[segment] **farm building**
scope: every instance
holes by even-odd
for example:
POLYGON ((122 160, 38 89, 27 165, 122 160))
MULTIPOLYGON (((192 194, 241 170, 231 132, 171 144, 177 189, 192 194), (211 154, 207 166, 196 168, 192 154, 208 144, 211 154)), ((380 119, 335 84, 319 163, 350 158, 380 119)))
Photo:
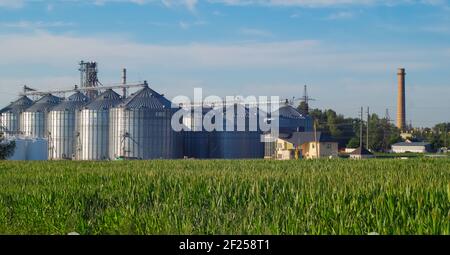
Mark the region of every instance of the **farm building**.
POLYGON ((279 160, 287 160, 298 159, 301 157, 301 153, 299 147, 283 139, 278 139, 276 145, 276 159, 279 160))
POLYGON ((350 158, 353 159, 364 159, 375 158, 375 155, 369 151, 365 148, 363 147, 359 147, 351 153, 350 154, 350 158))
POLYGON ((0 130, 6 137, 11 136, 20 135, 21 119, 21 114, 34 103, 32 100, 25 96, 21 96, 20 98, 12 103, 6 107, 0 110, 0 130))
POLYGON ((334 141, 328 136, 320 132, 315 133, 313 132, 295 132, 287 136, 282 136, 278 139, 276 149, 276 158, 280 160, 297 159, 302 157, 307 159, 320 158, 334 157, 338 157, 338 143, 334 141))
POLYGON ((303 144, 302 147, 303 156, 308 159, 321 158, 334 158, 338 157, 338 142, 334 141, 331 137, 321 134, 317 139, 317 143, 315 140, 303 144))
MULTIPOLYGON (((222 109, 218 108, 210 108, 206 107, 200 110, 203 116, 196 116, 192 113, 189 118, 183 119, 183 124, 189 129, 185 133, 185 156, 190 158, 205 159, 244 159, 263 158, 264 154, 264 145, 261 141, 261 133, 258 128, 255 132, 250 130, 250 122, 251 114, 258 113, 243 105, 231 105, 222 109), (216 122, 215 117, 213 117, 218 126, 222 125, 225 128, 221 131, 217 130, 210 132, 206 131, 202 124, 203 119, 212 116, 221 116, 222 112, 224 115, 223 123, 216 122), (238 131, 238 118, 243 116, 245 120, 242 131, 238 131), (233 126, 231 130, 228 130, 226 124, 227 119, 232 119, 233 126), (242 107, 243 111, 239 117, 237 107, 242 107)), ((252 116, 257 118, 259 116, 252 116)))
POLYGON ((122 74, 122 82, 118 84, 101 84, 98 79, 98 67, 96 62, 81 62, 80 64, 80 84, 71 89, 57 89, 50 91, 39 91, 25 86, 20 98, 6 107, 0 110, 0 135, 17 142, 17 153, 13 158, 25 160, 32 159, 28 154, 38 155, 33 148, 42 147, 38 159, 61 160, 169 159, 175 158, 222 159, 262 159, 265 155, 275 159, 278 152, 285 153, 284 158, 300 158, 301 147, 306 141, 291 141, 286 138, 299 139, 298 133, 313 131, 313 122, 307 111, 302 114, 293 106, 293 102, 287 101, 275 106, 278 113, 262 114, 258 106, 237 101, 223 105, 218 102, 211 102, 193 107, 202 107, 200 116, 183 116, 182 123, 186 128, 182 132, 172 129, 172 118, 183 106, 172 107, 172 102, 150 88, 147 82, 132 84, 126 82, 126 68, 122 74), (279 123, 279 133, 263 131, 262 126, 276 127, 275 123, 279 123), (264 142, 263 137, 275 135, 269 144, 264 142), (277 139, 286 146, 277 145, 277 139), (211 124, 207 127, 202 127, 204 123, 211 124), (73 94, 66 98, 67 93, 73 94), (218 117, 224 117, 222 122, 218 117))
MULTIPOLYGON (((277 141, 281 139, 291 143, 292 144, 299 147, 306 141, 303 139, 310 139, 313 128, 313 120, 311 116, 301 114, 299 111, 289 104, 284 104, 279 110, 279 123, 280 133, 278 137, 276 137, 277 141), (309 133, 309 136, 304 134, 309 133)), ((270 143, 268 142, 264 144, 264 158, 269 159, 275 159, 279 157, 279 153, 286 155, 293 152, 280 151, 276 142, 270 143)), ((266 138, 271 138, 270 134, 265 134, 266 138)), ((289 145, 283 150, 290 150, 289 145)))
POLYGON ((392 145, 392 151, 395 153, 405 153, 409 152, 414 153, 426 153, 431 151, 431 144, 426 142, 417 142, 405 141, 407 142, 403 142, 397 143, 392 145))
POLYGON ((151 159, 170 159, 181 158, 182 151, 183 147, 182 138, 179 133, 171 130, 171 120, 173 113, 176 109, 171 108, 172 103, 162 95, 145 85, 142 89, 129 97, 119 105, 110 109, 109 159, 140 159, 144 160, 151 159))

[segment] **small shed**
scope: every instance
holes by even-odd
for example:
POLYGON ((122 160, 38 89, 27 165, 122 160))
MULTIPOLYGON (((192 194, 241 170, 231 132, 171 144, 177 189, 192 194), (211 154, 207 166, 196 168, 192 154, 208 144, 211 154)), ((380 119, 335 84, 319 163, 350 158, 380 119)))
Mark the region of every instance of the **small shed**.
POLYGON ((375 158, 375 155, 369 151, 365 148, 363 147, 359 147, 351 153, 350 154, 350 158, 353 159, 364 159, 375 158))

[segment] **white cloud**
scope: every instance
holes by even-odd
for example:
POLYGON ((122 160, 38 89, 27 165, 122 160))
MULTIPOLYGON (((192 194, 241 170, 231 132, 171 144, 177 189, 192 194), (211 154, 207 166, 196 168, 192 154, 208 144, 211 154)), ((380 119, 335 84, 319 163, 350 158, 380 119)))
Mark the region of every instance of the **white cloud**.
POLYGON ((208 24, 206 21, 199 20, 194 22, 180 21, 178 24, 180 28, 186 30, 194 26, 202 26, 208 24))
MULTIPOLYGON (((153 3, 160 3, 169 8, 177 6, 182 6, 193 12, 195 12, 197 6, 199 2, 198 0, 63 0, 69 2, 74 2, 87 3, 99 6, 103 6, 109 3, 126 3, 139 5, 143 5, 153 3)), ((13 8, 20 8, 25 6, 26 2, 30 0, 0 0, 0 7, 13 8)), ((46 0, 35 0, 36 2, 40 2, 45 4, 48 11, 53 10, 53 6, 52 1, 46 0)))
POLYGON ((186 22, 182 21, 181 22, 180 20, 179 25, 181 29, 185 29, 185 30, 189 28, 190 26, 190 24, 186 22))
POLYGON ((198 0, 161 0, 161 1, 166 7, 171 8, 175 6, 182 6, 186 7, 189 11, 194 12, 196 11, 196 7, 198 3, 198 0))
POLYGON ((368 49, 354 50, 350 49, 342 50, 333 45, 313 40, 261 43, 252 42, 248 43, 215 44, 211 43, 192 43, 180 45, 163 45, 138 43, 123 39, 113 38, 78 37, 63 35, 54 35, 47 33, 37 33, 30 35, 0 35, 0 54, 3 59, 7 59, 8 65, 25 63, 37 63, 59 65, 72 65, 74 61, 84 58, 95 59, 105 63, 112 63, 131 62, 137 65, 143 64, 161 66, 170 66, 174 68, 206 68, 217 67, 226 68, 230 67, 237 68, 241 67, 250 68, 294 68, 319 69, 328 68, 334 70, 353 70, 373 72, 394 69, 398 66, 405 65, 412 69, 430 68, 436 65, 441 65, 442 55, 448 49, 414 49, 398 51, 398 49, 386 50, 368 49))
POLYGON ((441 25, 428 26, 424 26, 419 29, 422 31, 431 33, 442 34, 446 34, 444 35, 450 34, 450 27, 446 25, 440 24, 441 25))
MULTIPOLYGON (((313 8, 320 7, 349 6, 351 5, 356 6, 368 6, 383 5, 390 6, 402 4, 420 4, 438 6, 448 9, 448 3, 444 0, 204 0, 208 3, 216 3, 228 5, 244 6, 249 5, 278 6, 284 6, 288 7, 292 6, 305 7, 309 7, 313 8)), ((126 3, 142 5, 153 3, 160 3, 169 8, 179 6, 183 6, 192 12, 196 12, 197 7, 200 2, 197 0, 68 0, 66 1, 79 2, 86 2, 101 6, 110 3, 126 3)), ((26 4, 27 0, 0 0, 0 8, 21 8, 26 4)), ((47 3, 52 1, 43 0, 36 0, 39 2, 47 3)))
POLYGON ((215 16, 226 16, 220 11, 216 10, 211 13, 215 16))
POLYGON ((273 36, 272 32, 266 30, 251 28, 242 28, 239 30, 239 34, 247 36, 260 37, 271 37, 273 36))
POLYGON ((76 24, 72 23, 59 21, 54 22, 34 21, 26 21, 22 20, 24 21, 10 22, 0 22, 0 27, 8 28, 27 29, 33 29, 31 30, 38 29, 50 28, 76 26, 74 25, 76 24))
POLYGON ((332 20, 338 20, 351 19, 356 15, 352 12, 348 11, 343 11, 335 13, 334 13, 330 15, 327 19, 332 20))
POLYGON ((444 0, 208 0, 209 2, 214 3, 222 3, 228 5, 254 5, 277 6, 289 6, 312 7, 325 7, 340 6, 357 5, 361 6, 380 5, 385 5, 410 4, 416 3, 420 4, 435 5, 441 4, 444 0))
POLYGON ((290 18, 295 19, 302 17, 300 16, 302 15, 298 12, 292 14, 291 13, 290 18))
POLYGON ((52 12, 54 9, 54 5, 52 4, 48 4, 46 8, 46 9, 48 12, 52 12))
MULTIPOLYGON (((26 35, 0 35, 0 55, 4 61, 0 63, 0 104, 4 105, 15 97, 11 94, 20 90, 20 86, 24 84, 42 89, 65 88, 72 87, 78 80, 76 65, 81 59, 99 61, 102 82, 107 83, 120 80, 120 68, 125 66, 129 69, 130 81, 149 79, 158 91, 174 96, 178 93, 190 93, 193 86, 203 86, 215 94, 237 93, 265 95, 276 94, 289 96, 301 94, 301 85, 305 82, 316 88, 316 93, 321 105, 328 105, 345 113, 353 114, 353 105, 365 103, 385 105, 396 99, 383 98, 381 104, 372 98, 380 98, 383 93, 375 91, 380 88, 382 92, 392 85, 395 91, 395 71, 398 66, 404 66, 408 69, 411 79, 408 84, 414 82, 413 75, 422 74, 450 65, 449 49, 410 48, 382 50, 373 45, 358 49, 354 47, 341 48, 331 43, 310 40, 266 43, 240 42, 226 44, 208 43, 195 43, 172 45, 138 43, 125 39, 106 37, 80 37, 42 33, 35 33, 26 35), (295 79, 280 81, 285 74, 294 75, 295 79), (341 80, 342 76, 352 77, 352 80, 341 80), (191 81, 188 89, 185 84, 187 80, 191 81), (240 79, 243 72, 247 75, 240 79), (343 101, 350 102, 341 105, 343 101), (291 91, 298 88, 298 92, 291 91)), ((436 96, 448 95, 448 86, 436 86, 436 96)), ((433 85, 425 81, 426 88, 433 85)))
POLYGON ((16 8, 20 8, 24 6, 24 1, 22 0, 0 0, 0 8, 2 7, 7 8, 11 8, 15 9, 16 8))

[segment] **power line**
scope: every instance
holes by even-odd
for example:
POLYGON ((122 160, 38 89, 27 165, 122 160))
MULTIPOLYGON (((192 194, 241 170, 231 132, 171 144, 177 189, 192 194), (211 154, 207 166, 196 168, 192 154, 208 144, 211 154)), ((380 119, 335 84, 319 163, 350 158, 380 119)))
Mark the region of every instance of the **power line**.
POLYGON ((363 107, 361 107, 360 116, 361 116, 360 123, 360 146, 362 152, 363 144, 363 116, 364 112, 363 111, 363 107))
POLYGON ((370 113, 370 109, 371 108, 367 107, 367 133, 366 137, 367 135, 366 139, 367 139, 366 143, 366 147, 369 148, 369 129, 370 113))

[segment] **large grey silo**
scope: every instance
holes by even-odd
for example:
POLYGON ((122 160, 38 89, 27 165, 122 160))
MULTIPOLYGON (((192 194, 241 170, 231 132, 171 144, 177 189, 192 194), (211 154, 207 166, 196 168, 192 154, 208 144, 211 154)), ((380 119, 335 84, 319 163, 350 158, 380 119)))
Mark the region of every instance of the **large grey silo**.
POLYGON ((308 132, 312 131, 313 127, 313 122, 311 117, 307 115, 303 115, 296 109, 292 105, 287 104, 280 107, 279 112, 279 121, 280 133, 289 134, 293 132, 308 132))
POLYGON ((29 137, 38 138, 48 138, 48 114, 51 109, 60 103, 61 98, 54 96, 50 94, 47 94, 37 101, 23 112, 21 115, 21 130, 25 136, 29 137))
POLYGON ((121 103, 122 99, 117 93, 110 89, 108 89, 94 100, 82 109, 79 114, 79 135, 76 147, 76 160, 109 160, 109 136, 110 118, 109 120, 110 109, 121 103))
POLYGON ((22 112, 29 108, 33 104, 32 100, 25 96, 20 97, 20 98, 1 110, 0 111, 0 125, 1 127, 0 132, 4 132, 5 136, 10 136, 19 135, 21 132, 20 128, 21 116, 22 112))
POLYGON ((143 159, 169 159, 182 157, 183 147, 181 134, 174 131, 171 126, 171 119, 175 110, 171 108, 171 102, 160 94, 145 86, 144 88, 132 95, 123 103, 111 110, 110 115, 111 124, 110 129, 110 139, 111 143, 110 150, 110 158, 143 159))
POLYGON ((85 104, 86 105, 89 99, 82 92, 77 92, 66 99, 51 110, 48 117, 49 145, 49 159, 54 160, 73 159, 75 152, 77 139, 79 138, 77 125, 79 124, 78 118, 79 112, 85 104))
POLYGON ((205 159, 209 158, 209 147, 210 137, 212 133, 206 132, 203 126, 203 118, 207 112, 211 111, 213 108, 203 107, 198 107, 195 109, 183 109, 187 117, 183 118, 183 123, 187 130, 184 133, 184 156, 189 157, 187 158, 205 159), (189 115, 186 114, 190 111, 189 115), (195 113, 197 110, 197 116, 195 113))
MULTIPOLYGON (((253 112, 247 107, 240 105, 244 110, 241 116, 237 110, 238 105, 233 105, 222 109, 225 116, 223 125, 226 126, 226 120, 231 117, 234 118, 234 126, 233 130, 215 131, 209 134, 209 158, 226 159, 256 159, 264 157, 264 143, 261 142, 261 137, 262 133, 258 125, 256 131, 250 130, 250 125, 249 123, 251 114, 255 114, 259 115, 257 107, 253 112), (241 117, 245 118, 245 131, 239 131, 237 128, 237 119, 241 117)), ((216 113, 217 117, 221 113, 216 113)), ((256 120, 260 117, 256 116, 256 120)))

